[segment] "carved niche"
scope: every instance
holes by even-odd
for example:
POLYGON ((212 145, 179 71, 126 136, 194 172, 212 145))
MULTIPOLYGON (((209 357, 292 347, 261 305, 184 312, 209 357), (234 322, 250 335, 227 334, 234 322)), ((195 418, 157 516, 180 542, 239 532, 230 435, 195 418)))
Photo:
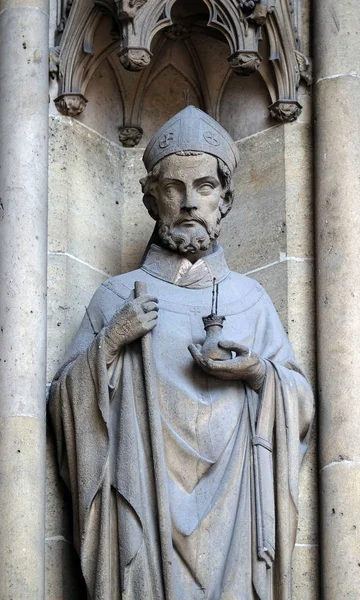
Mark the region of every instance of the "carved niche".
MULTIPOLYGON (((172 15, 177 0, 64 0, 59 18, 57 46, 52 51, 51 77, 58 75, 59 94, 55 101, 58 110, 64 114, 74 116, 80 114, 86 106, 85 90, 94 61, 104 60, 115 51, 121 64, 128 71, 140 71, 147 68, 153 57, 151 45, 154 38, 161 30, 173 39, 185 39, 191 35, 192 24, 185 18, 176 20, 172 15), (106 47, 102 49, 99 58, 94 49, 94 36, 104 14, 112 18, 113 28, 106 47)), ((257 70, 261 72, 262 58, 259 52, 259 44, 265 33, 269 46, 269 63, 273 68, 264 76, 272 101, 269 110, 272 117, 282 121, 294 121, 302 111, 297 96, 301 76, 309 84, 311 80, 309 60, 300 51, 298 42, 296 0, 202 0, 208 12, 208 19, 202 26, 216 31, 226 40, 229 50, 228 63, 236 74, 249 76, 257 70)), ((138 124, 124 123, 124 127, 138 127, 138 124)))

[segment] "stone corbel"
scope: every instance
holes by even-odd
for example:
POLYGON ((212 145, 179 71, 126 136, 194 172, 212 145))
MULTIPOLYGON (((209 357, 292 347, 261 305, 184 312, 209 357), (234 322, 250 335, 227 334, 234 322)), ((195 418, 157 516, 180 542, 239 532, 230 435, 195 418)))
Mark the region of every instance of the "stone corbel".
POLYGON ((121 63, 124 68, 130 71, 139 71, 143 69, 150 64, 151 59, 152 55, 151 52, 144 48, 126 48, 118 52, 119 59, 121 63))
POLYGON ((59 112, 65 116, 69 116, 72 117, 80 115, 85 109, 88 101, 81 93, 72 92, 68 92, 60 95, 54 101, 56 107, 59 112))
POLYGON ((237 74, 246 76, 250 75, 256 71, 260 65, 262 58, 258 52, 250 52, 245 50, 243 51, 239 51, 235 53, 228 58, 229 63, 233 71, 237 74))
POLYGON ((124 147, 130 148, 134 147, 138 145, 142 137, 143 132, 142 128, 138 126, 125 125, 119 127, 118 132, 119 130, 119 140, 124 147))
POLYGON ((294 100, 283 100, 279 99, 271 105, 269 107, 270 116, 275 119, 281 122, 292 122, 296 120, 301 113, 302 107, 298 101, 294 100))

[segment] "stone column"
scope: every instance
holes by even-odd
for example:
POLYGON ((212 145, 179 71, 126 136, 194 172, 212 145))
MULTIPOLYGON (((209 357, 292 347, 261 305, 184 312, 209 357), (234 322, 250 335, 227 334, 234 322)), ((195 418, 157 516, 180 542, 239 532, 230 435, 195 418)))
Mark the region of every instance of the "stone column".
POLYGON ((47 219, 48 63, 48 11, 47 0, 0 0, 0 308, 0 596, 1 600, 41 600, 44 596, 44 576, 45 406, 47 219))
POLYGON ((358 0, 326 0, 313 3, 315 23, 313 41, 315 56, 315 163, 317 275, 318 347, 318 367, 320 398, 319 412, 322 550, 323 597, 329 600, 359 597, 360 583, 360 364, 360 153, 360 11, 358 0))

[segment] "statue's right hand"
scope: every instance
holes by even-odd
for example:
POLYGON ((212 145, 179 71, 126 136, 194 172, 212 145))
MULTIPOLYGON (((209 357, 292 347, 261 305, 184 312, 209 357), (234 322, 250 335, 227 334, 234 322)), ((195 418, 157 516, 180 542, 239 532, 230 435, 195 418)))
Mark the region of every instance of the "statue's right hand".
POLYGON ((157 323, 158 313, 158 299, 150 295, 143 295, 128 301, 114 315, 105 328, 105 336, 106 352, 107 358, 111 360, 123 346, 128 344, 143 336, 155 327, 157 323))

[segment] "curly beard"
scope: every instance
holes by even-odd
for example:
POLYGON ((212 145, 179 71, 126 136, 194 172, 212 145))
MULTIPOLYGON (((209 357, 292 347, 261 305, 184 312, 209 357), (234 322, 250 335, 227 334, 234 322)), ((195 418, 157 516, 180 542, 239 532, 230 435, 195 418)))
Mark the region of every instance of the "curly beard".
POLYGON ((199 222, 199 226, 190 229, 181 226, 182 219, 180 219, 170 226, 160 220, 158 222, 158 233, 160 238, 166 247, 173 251, 185 254, 190 253, 198 253, 196 252, 207 250, 210 246, 218 237, 220 233, 219 221, 216 227, 211 227, 202 219, 198 217, 192 220, 199 222))

